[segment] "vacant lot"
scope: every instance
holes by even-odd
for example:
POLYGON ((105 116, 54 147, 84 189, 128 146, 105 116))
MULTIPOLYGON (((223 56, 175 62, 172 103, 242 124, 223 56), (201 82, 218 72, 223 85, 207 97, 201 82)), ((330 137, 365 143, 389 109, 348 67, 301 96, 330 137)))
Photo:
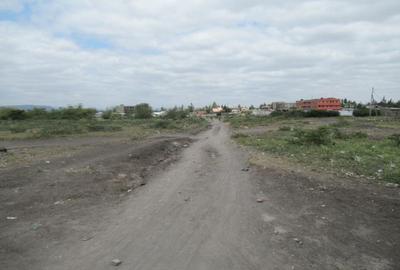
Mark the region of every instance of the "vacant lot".
POLYGON ((50 249, 72 238, 81 238, 84 242, 92 237, 97 228, 97 221, 104 220, 105 213, 115 210, 114 206, 129 195, 136 188, 146 184, 147 178, 177 160, 182 149, 189 146, 192 141, 191 136, 207 127, 208 121, 195 118, 178 120, 155 119, 143 120, 36 120, 2 121, 0 127, 0 147, 5 147, 8 152, 0 152, 0 217, 0 256, 4 269, 29 269, 31 264, 40 259, 50 249))
POLYGON ((187 118, 179 120, 161 119, 151 118, 153 119, 143 119, 109 120, 98 119, 64 120, 20 120, 8 121, 4 120, 0 121, 0 140, 29 139, 69 136, 83 136, 88 135, 92 136, 115 135, 119 136, 124 135, 129 136, 134 139, 147 137, 149 135, 169 132, 197 130, 205 127, 207 123, 204 119, 196 118, 187 118))
POLYGON ((400 148, 399 144, 400 124, 399 120, 380 118, 345 118, 341 117, 323 118, 297 118, 263 117, 236 117, 228 119, 236 131, 233 137, 241 144, 255 147, 264 154, 283 159, 290 164, 301 164, 313 170, 324 172, 330 172, 337 175, 374 180, 381 180, 400 184, 400 148))

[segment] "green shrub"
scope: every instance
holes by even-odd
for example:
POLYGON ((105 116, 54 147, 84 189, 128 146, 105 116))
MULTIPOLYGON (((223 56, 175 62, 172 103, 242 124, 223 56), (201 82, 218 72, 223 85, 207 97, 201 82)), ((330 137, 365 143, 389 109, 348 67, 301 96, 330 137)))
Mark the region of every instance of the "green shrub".
POLYGON ((288 126, 281 126, 280 128, 279 126, 279 131, 288 131, 292 130, 292 128, 288 126))
POLYGON ((189 114, 188 110, 187 110, 183 108, 179 108, 175 107, 175 108, 168 110, 164 116, 162 117, 168 119, 172 119, 177 120, 187 118, 189 114))
POLYGON ((19 126, 14 126, 9 128, 10 132, 15 133, 23 133, 27 131, 27 128, 19 126))
POLYGON ((153 123, 152 127, 158 129, 171 129, 175 127, 174 122, 174 121, 166 119, 159 119, 153 123))
POLYGON ((63 135, 70 135, 74 134, 85 133, 86 130, 81 126, 75 125, 57 125, 52 126, 49 126, 41 128, 39 132, 35 135, 38 137, 47 137, 63 135))
POLYGON ((0 109, 0 120, 23 120, 27 118, 27 115, 25 111, 23 110, 16 109, 10 108, 2 108, 4 109, 0 109))
POLYGON ((391 134, 393 135, 389 136, 389 140, 393 141, 396 145, 397 146, 399 147, 400 145, 400 134, 391 134))
MULTIPOLYGON (((368 117, 369 115, 369 109, 367 108, 359 108, 361 109, 357 109, 353 111, 353 116, 358 117, 368 117)), ((380 116, 381 114, 382 113, 378 110, 372 110, 372 116, 380 116)))
POLYGON ((364 139, 368 138, 368 134, 359 131, 359 132, 350 133, 348 136, 350 138, 360 139, 364 139))
POLYGON ((305 112, 304 116, 307 117, 336 117, 340 115, 338 111, 334 111, 316 110, 313 110, 305 112))
POLYGON ((295 133, 293 137, 289 139, 289 142, 295 144, 300 144, 307 145, 305 144, 325 145, 332 144, 333 142, 333 135, 332 130, 325 126, 316 129, 310 130, 305 130, 299 129, 295 130, 295 133))
POLYGON ((146 103, 142 103, 134 106, 134 117, 137 119, 147 119, 152 118, 152 113, 153 111, 150 105, 146 103))
POLYGON ((232 138, 237 139, 241 138, 245 138, 249 137, 249 135, 241 133, 236 133, 232 135, 232 138))
POLYGON ((111 132, 120 131, 124 129, 120 126, 110 125, 100 125, 92 124, 87 127, 88 131, 93 132, 111 132))

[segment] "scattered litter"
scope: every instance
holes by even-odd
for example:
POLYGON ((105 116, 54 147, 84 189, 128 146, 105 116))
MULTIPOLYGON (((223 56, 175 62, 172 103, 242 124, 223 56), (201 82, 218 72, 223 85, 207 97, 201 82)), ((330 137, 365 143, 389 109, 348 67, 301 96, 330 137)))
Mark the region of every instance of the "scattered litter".
POLYGON ((259 203, 263 203, 265 200, 265 198, 257 198, 256 202, 257 201, 259 203))
POLYGON ((240 169, 243 171, 249 171, 249 167, 245 167, 245 168, 240 169))
POLYGON ((47 164, 48 164, 52 163, 48 160, 44 162, 47 164))
POLYGON ((8 151, 7 148, 3 147, 0 147, 0 152, 6 153, 8 151))
POLYGON ((132 191, 132 189, 128 189, 127 191, 128 193, 132 191))
POLYGON ((111 262, 112 265, 114 266, 118 266, 123 262, 121 260, 117 259, 113 259, 111 262))
POLYGON ((5 218, 8 220, 15 220, 18 218, 13 216, 9 216, 5 218))
POLYGON ((126 178, 127 176, 127 175, 123 173, 119 173, 118 176, 118 178, 126 178))
POLYGON ((65 203, 65 201, 58 201, 54 202, 54 205, 58 205, 61 204, 61 205, 65 203))
POLYGON ((321 207, 325 208, 327 206, 324 204, 322 204, 321 207))
POLYGON ((34 223, 35 224, 32 224, 31 228, 33 229, 31 230, 36 230, 42 226, 42 224, 38 223, 34 223))
POLYGON ((84 236, 84 237, 80 239, 83 241, 88 241, 94 238, 94 236, 84 236))
POLYGON ((187 144, 184 144, 183 147, 186 148, 190 145, 187 144))

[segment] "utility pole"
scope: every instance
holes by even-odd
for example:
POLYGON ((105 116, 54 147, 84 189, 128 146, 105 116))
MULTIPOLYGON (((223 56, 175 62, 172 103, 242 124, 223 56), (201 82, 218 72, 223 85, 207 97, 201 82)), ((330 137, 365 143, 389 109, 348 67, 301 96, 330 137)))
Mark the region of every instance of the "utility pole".
POLYGON ((371 93, 371 97, 369 109, 369 115, 371 118, 372 114, 372 108, 374 101, 374 88, 373 86, 371 93))

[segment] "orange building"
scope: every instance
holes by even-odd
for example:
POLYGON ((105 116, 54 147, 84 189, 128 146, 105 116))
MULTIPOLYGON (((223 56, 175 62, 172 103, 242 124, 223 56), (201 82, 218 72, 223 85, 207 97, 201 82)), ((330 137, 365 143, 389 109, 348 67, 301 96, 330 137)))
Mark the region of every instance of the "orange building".
POLYGON ((305 110, 320 110, 333 111, 337 111, 341 110, 341 103, 340 99, 334 98, 321 98, 319 99, 304 100, 302 98, 300 101, 296 101, 296 105, 298 109, 305 110))

